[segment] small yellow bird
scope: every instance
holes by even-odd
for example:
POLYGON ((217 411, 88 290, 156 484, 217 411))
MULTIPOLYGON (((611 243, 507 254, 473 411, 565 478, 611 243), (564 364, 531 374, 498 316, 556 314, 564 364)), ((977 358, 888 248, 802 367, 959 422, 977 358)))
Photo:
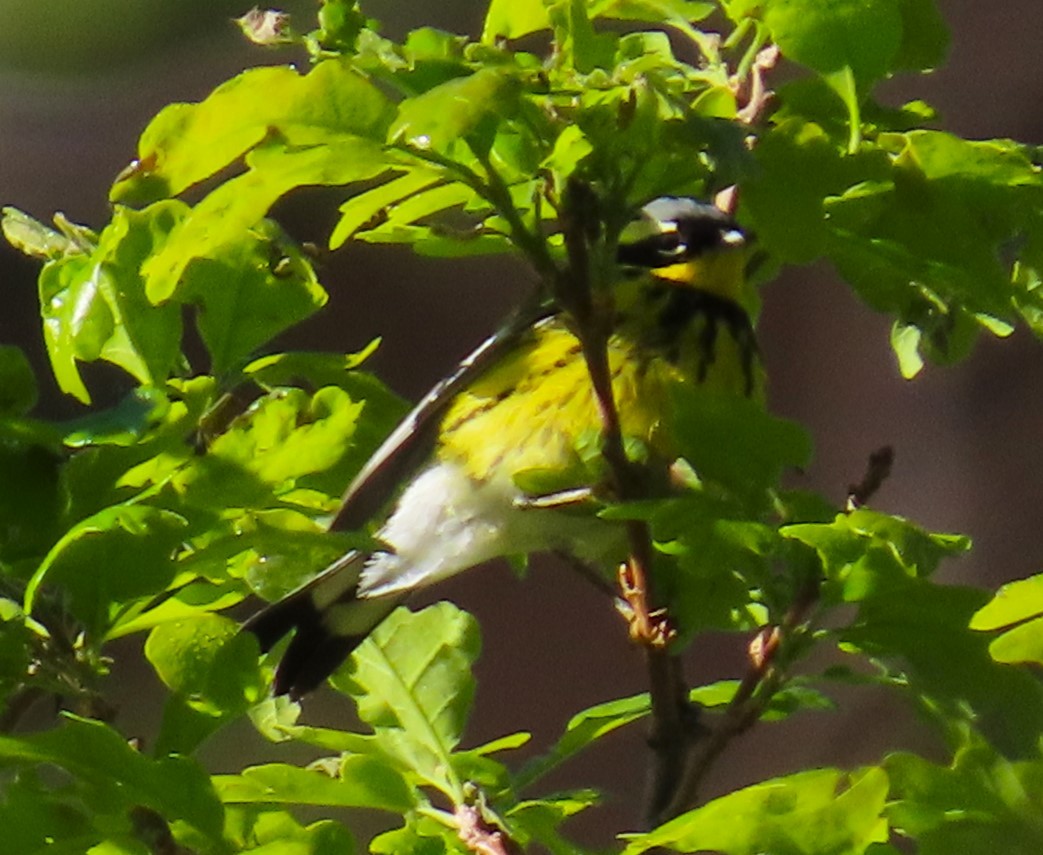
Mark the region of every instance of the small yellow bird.
MULTIPOLYGON (((548 473, 555 486, 597 489, 579 451, 583 440, 598 436, 600 421, 581 348, 565 314, 548 310, 510 335, 491 338, 427 396, 381 446, 348 489, 333 528, 352 529, 383 518, 375 536, 379 549, 347 553, 302 587, 263 609, 244 624, 266 652, 291 631, 295 633, 277 668, 273 692, 298 697, 316 688, 410 592, 494 558, 549 550, 564 551, 593 566, 613 570, 626 554, 621 526, 538 498, 529 488, 533 473, 548 473), (402 488, 384 516, 378 517, 400 484, 402 488)), ((684 198, 661 198, 648 203, 619 239, 619 281, 613 288, 615 324, 608 346, 609 367, 624 439, 666 466, 677 458, 669 416, 671 389, 677 383, 703 386, 729 394, 759 398, 763 383, 754 331, 745 306, 747 238, 735 221, 716 207, 684 198)))

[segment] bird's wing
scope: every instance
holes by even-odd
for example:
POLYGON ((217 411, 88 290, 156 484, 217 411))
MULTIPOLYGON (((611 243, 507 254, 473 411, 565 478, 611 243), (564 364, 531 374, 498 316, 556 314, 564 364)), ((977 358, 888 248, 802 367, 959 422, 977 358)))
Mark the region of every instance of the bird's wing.
POLYGON ((488 338, 458 364, 454 371, 431 389, 376 450, 346 490, 340 509, 330 525, 330 530, 352 530, 362 527, 378 513, 391 498, 397 488, 421 462, 433 447, 440 419, 456 395, 488 367, 514 346, 533 325, 555 313, 554 309, 543 300, 520 307, 488 338))

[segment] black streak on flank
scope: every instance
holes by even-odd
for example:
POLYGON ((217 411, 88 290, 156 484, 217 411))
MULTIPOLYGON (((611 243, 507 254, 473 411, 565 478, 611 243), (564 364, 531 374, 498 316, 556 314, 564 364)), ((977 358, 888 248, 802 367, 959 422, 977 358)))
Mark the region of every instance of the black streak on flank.
MULTIPOLYGON (((657 321, 649 344, 665 353, 667 359, 675 363, 680 359, 682 346, 687 333, 693 332, 696 322, 701 319, 704 325, 698 333, 699 362, 698 381, 705 380, 709 367, 714 362, 719 325, 725 325, 741 351, 743 371, 746 383, 745 394, 752 395, 754 384, 753 367, 757 346, 752 326, 746 312, 735 302, 697 289, 671 288, 667 302, 658 310, 657 321)), ((650 302, 658 302, 661 297, 656 293, 649 293, 650 302)))

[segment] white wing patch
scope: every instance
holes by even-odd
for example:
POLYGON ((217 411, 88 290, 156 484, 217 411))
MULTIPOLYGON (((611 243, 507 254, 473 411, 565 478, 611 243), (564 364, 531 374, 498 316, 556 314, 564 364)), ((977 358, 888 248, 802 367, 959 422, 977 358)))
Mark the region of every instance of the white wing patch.
POLYGON ((514 504, 523 494, 510 479, 500 478, 476 483, 459 463, 439 461, 422 471, 405 490, 377 538, 390 546, 388 551, 374 552, 362 570, 357 596, 366 598, 406 592, 441 580, 496 557, 563 548, 588 561, 601 562, 619 557, 623 549, 622 528, 588 515, 548 509, 522 510, 514 504))
POLYGON ((509 517, 514 512, 513 501, 518 492, 513 484, 475 483, 458 464, 438 462, 421 472, 406 488, 390 517, 376 537, 390 546, 391 551, 374 553, 362 571, 358 596, 378 596, 428 585, 489 559, 513 551, 506 537, 509 517))

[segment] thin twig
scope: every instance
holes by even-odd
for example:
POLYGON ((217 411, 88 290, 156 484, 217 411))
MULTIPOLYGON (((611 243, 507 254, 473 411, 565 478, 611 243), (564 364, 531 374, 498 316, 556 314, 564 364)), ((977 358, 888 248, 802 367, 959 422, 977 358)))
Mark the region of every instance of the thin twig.
POLYGON ((754 125, 762 119, 774 98, 774 92, 766 85, 766 76, 776 65, 780 57, 779 48, 772 43, 758 51, 748 75, 732 84, 738 92, 746 95, 745 104, 737 111, 736 118, 747 125, 754 125))
POLYGON ((894 449, 890 446, 884 446, 869 455, 866 471, 861 481, 848 487, 846 510, 849 513, 867 504, 871 497, 879 490, 883 483, 890 475, 894 461, 894 449))

